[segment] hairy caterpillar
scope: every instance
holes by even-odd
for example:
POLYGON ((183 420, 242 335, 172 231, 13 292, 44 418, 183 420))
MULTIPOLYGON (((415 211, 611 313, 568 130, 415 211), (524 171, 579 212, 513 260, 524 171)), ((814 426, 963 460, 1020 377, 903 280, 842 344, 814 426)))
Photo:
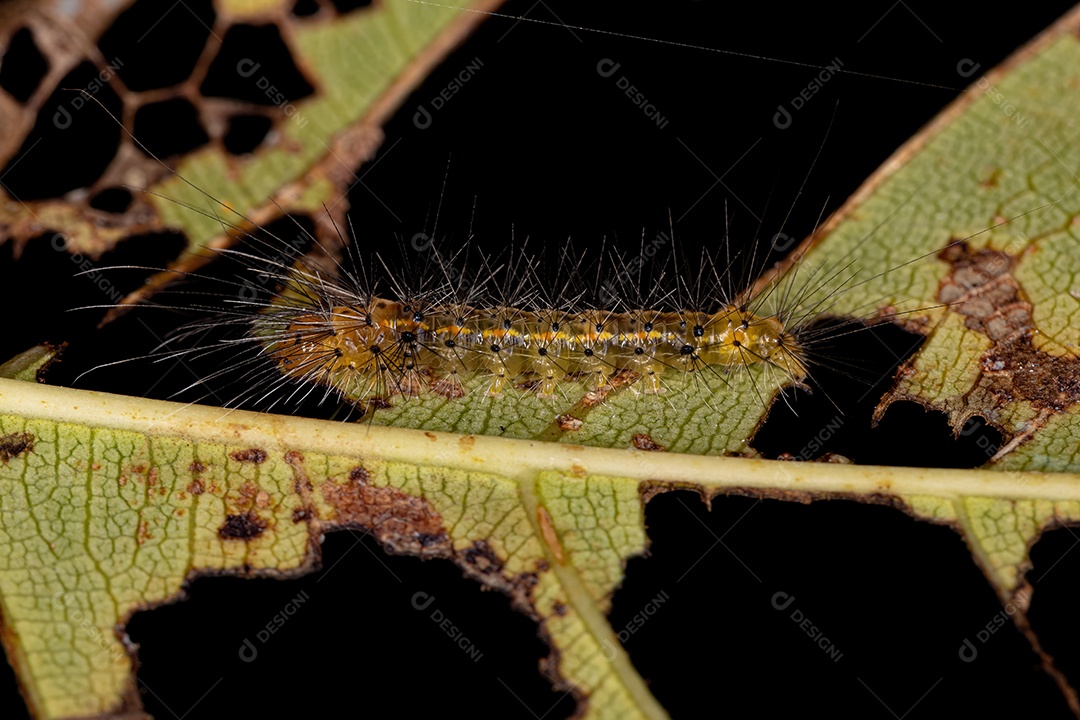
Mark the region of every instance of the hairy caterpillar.
MULTIPOLYGON (((730 386, 730 374, 757 366, 768 367, 783 381, 798 385, 807 378, 812 350, 806 326, 810 314, 799 304, 807 292, 774 282, 755 294, 732 291, 731 267, 721 269, 713 256, 701 255, 693 283, 679 277, 674 287, 664 288, 662 278, 627 272, 637 262, 609 253, 597 260, 596 282, 587 286, 579 278, 587 263, 567 250, 559 269, 572 275, 554 290, 542 278, 543 258, 519 248, 502 259, 482 258, 472 272, 434 251, 427 267, 412 270, 413 284, 394 272, 384 256, 367 262, 352 248, 332 267, 306 258, 276 237, 258 242, 260 249, 222 250, 223 259, 239 266, 221 293, 225 311, 185 326, 154 353, 160 360, 221 353, 227 368, 250 367, 246 389, 237 399, 250 399, 296 383, 289 396, 339 396, 366 413, 425 396, 454 401, 472 394, 495 401, 526 397, 556 405, 581 402, 593 408, 612 391, 625 389, 638 396, 663 396, 695 389, 708 394, 697 378, 704 375, 730 386), (273 288, 268 297, 254 298, 247 293, 255 281, 273 288), (203 334, 223 327, 234 332, 207 346, 203 334), (604 267, 616 271, 609 278, 600 274, 604 267)), ((764 403, 773 393, 755 386, 754 390, 764 403)))
MULTIPOLYGON (((287 289, 259 315, 253 318, 250 332, 283 373, 303 381, 328 385, 350 401, 378 400, 388 395, 417 395, 426 389, 452 399, 462 396, 470 374, 486 374, 485 395, 500 398, 511 386, 531 388, 542 399, 554 399, 561 380, 581 377, 590 392, 610 390, 617 375, 633 375, 628 386, 646 395, 664 393, 663 372, 693 372, 713 368, 730 369, 759 363, 773 365, 797 383, 808 375, 806 350, 782 313, 756 315, 756 297, 735 305, 716 294, 717 282, 695 308, 679 302, 671 309, 630 307, 624 298, 608 298, 616 307, 606 306, 578 291, 573 298, 553 296, 539 287, 534 258, 518 256, 505 263, 499 277, 489 277, 464 291, 450 279, 436 286, 424 280, 416 292, 398 284, 397 297, 381 297, 356 284, 346 285, 342 276, 330 277, 295 269, 277 279, 287 289), (483 291, 488 285, 514 288, 514 298, 483 291)), ((445 278, 461 277, 454 268, 440 267, 445 278)), ((600 286, 610 290, 610 279, 600 286)))
POLYGON ((254 334, 266 338, 266 352, 288 373, 304 381, 328 384, 350 399, 367 399, 384 387, 392 394, 418 394, 423 375, 434 375, 433 391, 451 397, 461 396, 463 380, 454 376, 483 369, 492 377, 486 394, 499 398, 518 375, 536 387, 540 398, 554 398, 558 381, 577 375, 586 376, 590 392, 611 389, 613 375, 634 371, 645 395, 664 392, 660 377, 666 367, 687 372, 707 367, 731 368, 768 362, 787 372, 796 383, 807 375, 802 346, 776 315, 761 317, 743 308, 727 305, 714 312, 639 310, 527 310, 511 307, 425 306, 415 300, 397 301, 371 296, 365 303, 354 297, 348 305, 332 307, 323 312, 312 306, 293 308, 284 319, 276 308, 255 323, 254 334), (314 355, 332 356, 325 368, 306 370, 314 355))

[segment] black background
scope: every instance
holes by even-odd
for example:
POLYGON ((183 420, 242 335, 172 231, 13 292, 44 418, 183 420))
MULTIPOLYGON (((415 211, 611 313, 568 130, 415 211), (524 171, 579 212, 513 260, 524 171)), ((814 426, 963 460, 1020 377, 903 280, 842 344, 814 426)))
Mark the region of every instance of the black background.
MULTIPOLYGON (((723 242, 727 213, 734 243, 783 232, 800 238, 965 86, 956 64, 970 58, 987 70, 1067 9, 1014 6, 993 15, 928 3, 868 3, 857 10, 759 4, 731 9, 716 3, 535 3, 508 3, 504 12, 649 38, 622 37, 493 18, 407 101, 386 129, 387 141, 350 195, 359 243, 379 246, 431 232, 448 244, 464 242, 472 227, 476 244, 497 249, 513 233, 542 245, 634 243, 674 224, 676 240, 689 248, 723 242), (845 69, 948 88, 845 74, 831 78, 781 130, 772 117, 821 71, 768 59, 825 65, 839 58, 845 69), (422 130, 413 123, 414 114, 477 57, 484 65, 422 130), (669 122, 659 129, 615 86, 625 75, 669 122), (607 58, 621 64, 615 77, 599 76, 596 63, 607 58), (796 204, 796 196, 818 151, 822 154, 796 204), (687 44, 759 56, 743 57, 687 44)), ((716 499, 710 514, 692 493, 660 495, 647 506, 651 556, 633 560, 612 608, 612 625, 621 629, 661 592, 668 598, 625 645, 660 702, 675 716, 770 717, 817 711, 837 717, 939 717, 958 710, 998 717, 1021 710, 1038 717, 1069 717, 1063 701, 1020 635, 1008 624, 983 645, 975 662, 961 663, 957 651, 1002 609, 958 535, 885 508, 838 501, 801 505, 733 497, 716 499), (799 608, 844 654, 834 663, 788 616, 799 608), (769 604, 776 591, 797 598, 785 614, 769 604)), ((565 717, 574 707, 536 672, 544 651, 530 622, 445 563, 386 556, 371 539, 338 532, 323 544, 325 570, 298 581, 204 579, 193 582, 188 601, 137 616, 128 629, 140 649, 142 700, 155 717, 214 717, 237 712, 422 716, 459 708, 478 717, 565 717), (301 591, 310 598, 249 664, 240 661, 237 650, 301 591), (475 664, 427 616, 437 606, 484 654, 475 664), (413 609, 409 599, 421 590, 437 597, 427 614, 413 609)), ((136 339, 132 323, 98 337, 91 318, 61 312, 92 301, 64 276, 72 267, 31 246, 24 265, 5 261, 4 280, 73 290, 48 294, 45 317, 19 324, 5 338, 5 356, 41 339, 73 340, 72 355, 52 381, 68 383, 123 332, 125 352, 152 347, 152 338, 136 339)), ((877 430, 840 433, 829 448, 865 462, 978 466, 987 456, 975 443, 981 432, 955 442, 939 416, 896 405, 877 430)), ((1034 548, 1032 623, 1065 672, 1080 678, 1075 639, 1073 533, 1058 529, 1034 548)), ((760 440, 766 453, 795 452, 820 429, 818 410, 808 406, 795 416, 773 418, 760 440)), ((848 351, 872 374, 887 372, 912 339, 885 331, 886 349, 866 332, 848 351)), ((861 427, 881 388, 823 376, 848 412, 845 428, 861 427)), ((200 134, 168 117, 144 131, 197 142, 200 134)), ((83 113, 77 119, 106 151, 117 131, 83 113)), ((25 710, 5 669, 5 706, 18 718, 25 710)), ((77 178, 82 158, 64 152, 56 175, 77 178)), ((168 394, 126 373, 124 392, 168 394)), ((162 237, 154 253, 176 252, 176 241, 162 237)), ((156 68, 187 56, 171 47, 156 68)), ((138 21, 150 24, 162 10, 156 6, 138 21)))

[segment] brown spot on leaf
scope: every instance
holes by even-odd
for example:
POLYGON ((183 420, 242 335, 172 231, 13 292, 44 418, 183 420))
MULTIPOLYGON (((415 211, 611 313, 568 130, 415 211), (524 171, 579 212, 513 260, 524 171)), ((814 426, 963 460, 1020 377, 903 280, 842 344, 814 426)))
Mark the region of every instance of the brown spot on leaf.
POLYGON ((218 532, 219 536, 224 539, 241 539, 245 540, 257 537, 266 529, 266 522, 253 513, 249 512, 242 515, 228 515, 218 532))
POLYGON ((350 470, 349 475, 350 481, 361 484, 367 484, 371 479, 371 474, 367 469, 361 466, 356 466, 350 470))
POLYGON ((440 545, 444 540, 444 535, 434 535, 422 533, 417 533, 417 541, 424 547, 430 547, 440 545))
POLYGON ((538 379, 526 379, 515 383, 514 387, 519 390, 525 392, 531 391, 539 387, 542 381, 538 379))
POLYGON ((503 562, 485 540, 476 540, 473 545, 462 553, 464 561, 475 574, 482 575, 499 574, 503 567, 503 562))
POLYGON ((366 400, 362 405, 365 415, 376 410, 392 408, 392 404, 387 398, 381 397, 374 397, 366 400))
POLYGON ((434 442, 437 441, 437 436, 433 433, 429 431, 425 431, 424 433, 425 437, 434 442))
MULTIPOLYGON (((315 515, 312 505, 311 497, 312 491, 312 484, 304 466, 304 456, 300 451, 291 450, 284 454, 285 461, 292 467, 294 474, 293 488, 296 493, 301 499, 303 504, 293 510, 292 519, 294 523, 304 522, 312 519, 315 515)), ((309 540, 309 546, 317 549, 322 534, 317 532, 310 535, 309 540)))
POLYGON ((566 561, 558 535, 553 525, 551 517, 547 510, 543 506, 539 506, 537 510, 537 519, 543 539, 550 549, 556 561, 561 565, 565 565, 566 561))
POLYGON ((582 478, 587 476, 587 471, 584 467, 577 463, 573 463, 570 467, 570 473, 573 477, 582 478))
POLYGON ((948 246, 938 257, 952 265, 952 272, 941 283, 937 296, 939 301, 950 305, 950 310, 964 316, 966 327, 986 335, 995 342, 1008 343, 1031 330, 1030 304, 1021 295, 1019 286, 1011 273, 1014 259, 1006 253, 988 249, 972 251, 965 242, 948 246))
POLYGON ((987 188, 994 188, 998 186, 1002 172, 1002 168, 993 168, 989 174, 980 181, 980 186, 987 188))
POLYGON ((268 456, 265 450, 257 448, 251 448, 244 450, 240 450, 230 453, 231 458, 239 462, 250 462, 260 464, 264 462, 268 456))
POLYGON ((648 433, 637 433, 632 438, 632 444, 636 449, 646 451, 654 451, 659 452, 666 451, 666 447, 654 441, 648 433))
POLYGON ((188 465, 188 470, 193 474, 200 474, 206 470, 206 466, 202 463, 198 461, 194 461, 188 465))
POLYGON ((584 408, 591 408, 596 406, 603 402, 613 389, 610 386, 606 385, 597 389, 595 388, 587 391, 580 402, 580 405, 584 408))
MULTIPOLYGON (((1032 318, 1032 306, 1012 272, 1016 260, 1006 252, 990 249, 973 250, 966 242, 957 242, 942 250, 938 257, 951 265, 951 273, 942 280, 937 295, 939 301, 948 305, 949 311, 964 317, 965 328, 988 337, 992 343, 981 359, 981 373, 973 388, 963 397, 950 400, 947 408, 953 428, 958 432, 968 420, 977 415, 987 418, 997 417, 1000 408, 1009 403, 1028 401, 1038 412, 1036 418, 1004 444, 1010 450, 1041 428, 1053 414, 1062 412, 1080 400, 1080 359, 1073 356, 1053 356, 1036 349, 1031 341, 1035 330, 1032 318)), ((899 397, 894 394, 884 400, 874 416, 879 417, 890 403, 899 399, 910 399, 927 404, 918 398, 899 397)), ((998 428, 1006 434, 1013 428, 998 428)))
POLYGON ((366 483, 339 484, 329 481, 320 487, 326 502, 336 510, 334 520, 341 525, 359 527, 370 531, 389 551, 428 557, 451 557, 452 546, 443 526, 441 515, 425 499, 415 497, 391 487, 375 487, 366 483))
POLYGON ((197 496, 203 494, 205 490, 203 483, 198 479, 194 479, 187 487, 187 491, 193 495, 197 496))
POLYGON ((609 394, 623 387, 628 386, 640 379, 640 374, 631 370, 623 369, 616 372, 608 378, 607 385, 598 389, 594 389, 587 392, 580 403, 580 407, 587 410, 592 408, 603 402, 609 394))
POLYGON ((32 433, 11 433, 0 437, 0 461, 6 464, 13 458, 25 453, 33 452, 35 437, 32 433))
POLYGON ((560 602, 555 602, 553 605, 553 610, 556 615, 560 617, 565 616, 568 611, 568 609, 566 605, 560 602))
POLYGON ((566 432, 575 432, 581 429, 584 424, 582 420, 568 413, 557 416, 556 421, 560 429, 566 432))
POLYGON ((430 386, 432 393, 450 400, 455 400, 465 396, 465 391, 462 381, 457 375, 442 377, 430 386))
POLYGON ((475 444, 476 440, 475 436, 471 435, 466 435, 459 438, 458 443, 461 450, 466 451, 471 451, 475 444))

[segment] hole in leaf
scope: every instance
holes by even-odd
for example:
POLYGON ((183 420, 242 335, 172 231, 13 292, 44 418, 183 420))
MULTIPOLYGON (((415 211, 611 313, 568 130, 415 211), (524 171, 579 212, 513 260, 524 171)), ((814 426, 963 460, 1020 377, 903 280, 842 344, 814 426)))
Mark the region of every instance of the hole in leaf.
POLYGON ((8 720, 30 720, 26 705, 22 695, 19 690, 18 682, 13 669, 8 662, 2 662, 0 666, 0 715, 8 720))
MULTIPOLYGON (((0 345, 0 355, 6 358, 44 341, 56 343, 75 341, 93 336, 96 324, 105 313, 104 309, 71 310, 82 307, 117 303, 126 293, 142 285, 146 273, 105 271, 75 276, 84 271, 116 265, 163 266, 176 257, 186 243, 180 234, 165 233, 127 238, 96 262, 68 251, 66 237, 58 233, 50 233, 29 240, 18 262, 12 256, 14 246, 10 242, 0 248, 0 283, 9 297, 33 307, 33 312, 12 309, 4 315, 4 331, 0 345)), ((53 368, 60 379, 67 370, 61 362, 53 368)))
POLYGON ((29 134, 20 148, 0 173, 6 188, 20 201, 56 197, 72 190, 92 184, 104 171, 114 156, 119 143, 121 128, 92 100, 67 88, 85 88, 114 115, 121 115, 121 100, 106 83, 101 82, 97 68, 85 60, 59 82, 58 88, 44 103, 29 134))
POLYGON ((101 190, 90 199, 89 203, 92 208, 111 213, 120 214, 126 212, 133 199, 131 193, 128 189, 121 187, 109 187, 101 190))
POLYGON ((278 28, 274 25, 253 26, 249 25, 234 25, 229 29, 201 87, 202 95, 224 97, 270 106, 281 106, 312 94, 313 89, 297 68, 278 28))
POLYGON ((962 539, 951 529, 920 522, 895 509, 841 501, 820 501, 809 505, 731 496, 714 499, 711 514, 694 492, 660 494, 645 507, 651 541, 649 557, 630 560, 626 581, 614 597, 611 621, 635 665, 661 704, 675 717, 702 717, 715 712, 717 701, 734 717, 791 717, 805 715, 809 697, 836 717, 891 717, 882 700, 900 716, 917 703, 924 717, 947 716, 953 708, 973 702, 972 715, 1007 716, 1012 712, 1042 717, 1069 717, 1065 703, 1052 680, 1042 672, 1024 637, 1011 625, 1001 628, 987 652, 968 664, 960 660, 959 647, 1001 609, 997 597, 974 563, 962 539), (739 689, 721 698, 711 690, 722 676, 724 687, 739 689), (1008 685, 1010 693, 993 692, 1008 685))
POLYGON ((315 15, 321 10, 321 6, 317 0, 297 0, 294 4, 290 12, 295 17, 309 17, 315 15))
POLYGON ((184 154, 207 143, 209 138, 199 121, 198 114, 193 104, 184 98, 174 98, 141 106, 136 112, 134 124, 134 134, 145 148, 159 158, 184 154))
POLYGON ((228 127, 223 139, 223 143, 227 151, 234 155, 243 155, 254 151, 264 140, 272 127, 272 119, 262 115, 234 115, 229 118, 228 127))
POLYGON ((811 368, 812 393, 790 388, 777 400, 751 444, 769 459, 786 453, 800 460, 814 460, 827 453, 838 453, 860 464, 947 467, 979 467, 987 462, 1001 442, 1001 433, 984 422, 974 421, 955 438, 944 413, 929 411, 912 402, 896 402, 887 410, 877 427, 871 427, 873 411, 883 396, 892 387, 897 367, 921 347, 921 336, 903 331, 895 325, 884 323, 863 329, 852 323, 818 323, 811 331, 824 330, 835 337, 815 349, 815 362, 811 368))
POLYGON ((139 680, 154 691, 141 696, 148 712, 156 717, 169 716, 169 708, 198 706, 201 717, 231 716, 238 707, 248 716, 355 717, 359 702, 372 718, 399 715, 406 697, 409 717, 445 715, 447 699, 467 688, 483 696, 484 716, 533 719, 551 709, 550 717, 566 717, 573 708, 569 698, 559 696, 537 670, 538 659, 547 653, 532 621, 512 610, 505 595, 485 591, 448 562, 388 555, 368 536, 353 531, 328 534, 323 547, 323 569, 297 580, 200 578, 191 585, 187 601, 136 614, 128 627, 130 636, 141 646, 139 680), (281 688, 318 688, 317 692, 280 692, 281 688), (358 694, 358 677, 371 691, 358 694), (417 692, 418 672, 423 676, 423 692, 417 692))
POLYGON ((338 12, 342 14, 346 14, 362 8, 370 7, 373 3, 373 0, 332 0, 333 4, 338 12))
POLYGON ((20 102, 25 103, 32 95, 49 69, 48 60, 37 47, 30 29, 23 26, 12 35, 9 45, 0 62, 0 86, 20 102))
POLYGON ((1075 687, 1080 680, 1080 655, 1077 651, 1080 641, 1080 620, 1076 613, 1076 579, 1080 574, 1080 555, 1075 548, 1079 541, 1077 527, 1055 529, 1045 533, 1031 550, 1032 569, 1027 573, 1027 580, 1032 586, 1031 603, 1028 614, 1029 620, 1045 651, 1053 657, 1055 665, 1075 687))
POLYGON ((186 80, 191 74, 209 36, 216 17, 211 0, 187 0, 177 3, 162 3, 155 0, 139 0, 120 14, 112 25, 102 36, 98 44, 103 56, 114 66, 127 87, 135 92, 170 87, 186 80))

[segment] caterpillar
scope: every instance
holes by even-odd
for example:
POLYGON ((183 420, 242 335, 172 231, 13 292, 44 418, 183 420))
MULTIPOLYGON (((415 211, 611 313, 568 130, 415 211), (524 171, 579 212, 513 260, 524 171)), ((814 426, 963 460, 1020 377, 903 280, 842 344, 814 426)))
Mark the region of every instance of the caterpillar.
POLYGON ((289 376, 329 385, 351 400, 366 399, 385 390, 395 394, 418 394, 424 385, 447 397, 460 397, 463 380, 455 376, 483 370, 492 377, 485 393, 498 398, 518 376, 531 377, 539 398, 553 398, 560 379, 584 375, 592 392, 610 389, 614 374, 635 373, 645 395, 664 392, 660 377, 666 368, 687 372, 709 367, 731 368, 760 363, 772 363, 798 382, 808 375, 802 346, 776 315, 761 317, 743 308, 727 305, 714 312, 635 310, 621 312, 541 309, 533 311, 510 307, 431 306, 376 297, 352 298, 350 303, 325 310, 303 305, 283 312, 279 305, 254 323, 253 334, 265 340, 265 351, 289 376), (435 382, 423 382, 424 375, 433 377, 435 382), (327 356, 325 364, 312 359, 327 356))
MULTIPOLYGON (((294 385, 290 398, 321 393, 321 400, 337 396, 366 414, 425 397, 450 403, 470 395, 496 402, 527 398, 555 407, 581 403, 593 408, 614 391, 661 399, 696 388, 706 395, 715 391, 700 387, 712 380, 730 387, 735 373, 759 366, 794 386, 807 380, 814 345, 802 299, 809 290, 821 289, 812 283, 798 291, 776 280, 755 293, 733 291, 731 260, 702 254, 692 283, 681 277, 668 289, 661 280, 627 272, 639 262, 609 252, 596 259, 596 283, 579 288, 573 286, 589 263, 576 253, 564 253, 559 273, 571 277, 554 291, 542 276, 543 258, 520 248, 501 258, 481 257, 473 270, 433 249, 426 267, 412 270, 413 286, 397 275, 384 255, 365 261, 352 245, 338 262, 314 261, 274 237, 257 243, 261 251, 226 249, 219 253, 238 267, 225 283, 224 310, 185 326, 158 349, 156 357, 170 359, 225 352, 227 369, 248 365, 247 389, 237 400, 259 396, 294 385), (254 278, 274 289, 266 299, 246 296, 254 278), (204 336, 209 329, 234 331, 207 347, 204 336)), ((754 387, 763 402, 771 400, 772 390, 754 387)))
MULTIPOLYGON (((379 400, 388 395, 417 395, 426 390, 451 398, 462 397, 469 376, 479 373, 487 377, 483 392, 498 399, 512 386, 534 390, 538 398, 553 399, 562 380, 581 377, 591 393, 610 390, 618 375, 632 376, 628 387, 646 395, 664 393, 663 373, 702 372, 709 368, 730 369, 761 363, 775 366, 797 383, 808 375, 806 351, 779 313, 757 315, 752 298, 738 306, 712 297, 697 309, 613 309, 581 301, 562 307, 533 299, 509 305, 469 292, 469 299, 450 299, 457 293, 449 282, 421 293, 400 293, 397 298, 379 296, 364 288, 343 286, 339 279, 297 270, 278 278, 288 289, 252 321, 250 335, 258 339, 263 350, 287 377, 329 386, 351 401, 379 400)), ((532 273, 521 279, 508 272, 500 284, 521 289, 537 281, 532 273)))

